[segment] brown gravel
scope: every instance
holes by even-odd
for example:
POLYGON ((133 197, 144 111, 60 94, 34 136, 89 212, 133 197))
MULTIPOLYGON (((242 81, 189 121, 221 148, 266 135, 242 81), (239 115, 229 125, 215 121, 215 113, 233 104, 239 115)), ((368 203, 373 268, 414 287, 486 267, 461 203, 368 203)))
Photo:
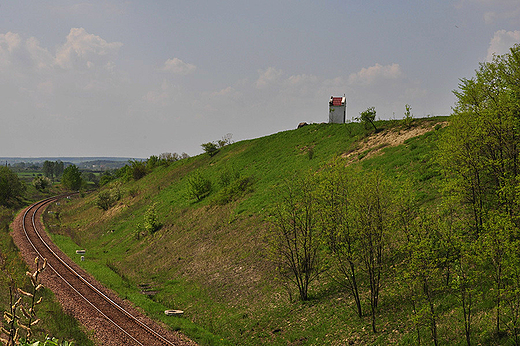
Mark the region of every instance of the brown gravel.
MULTIPOLYGON (((136 343, 127 338, 112 324, 75 294, 52 270, 49 269, 42 272, 41 277, 43 285, 52 290, 66 313, 70 314, 81 323, 96 345, 131 345, 136 343)), ((177 332, 168 330, 164 325, 159 325, 160 322, 153 321, 144 315, 139 311, 129 302, 120 298, 113 292, 104 287, 65 255, 63 255, 63 259, 83 277, 105 294, 151 328, 156 331, 176 345, 182 346, 187 345, 196 345, 196 343, 190 340, 185 336, 177 332)), ((34 260, 36 253, 26 238, 23 232, 22 221, 25 210, 20 212, 11 225, 13 240, 18 247, 24 259, 33 270, 35 269, 34 260)), ((50 240, 45 233, 43 236, 45 240, 51 247, 54 252, 58 253, 62 253, 50 240)), ((37 228, 43 229, 41 222, 41 210, 37 216, 37 228)))

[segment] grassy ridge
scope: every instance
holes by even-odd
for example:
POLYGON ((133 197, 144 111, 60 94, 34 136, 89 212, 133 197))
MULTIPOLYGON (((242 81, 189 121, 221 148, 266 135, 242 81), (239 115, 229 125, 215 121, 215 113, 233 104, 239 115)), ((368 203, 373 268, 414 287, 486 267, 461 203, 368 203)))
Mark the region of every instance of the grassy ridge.
MULTIPOLYGON (((291 302, 283 284, 275 279, 275 269, 267 257, 266 240, 268 225, 266 215, 278 196, 276 187, 299 172, 315 171, 335 156, 352 153, 352 163, 366 169, 379 169, 396 182, 413 181, 420 190, 423 203, 429 203, 437 197, 438 174, 430 158, 440 127, 419 137, 410 139, 396 147, 381 145, 377 147, 366 146, 370 138, 362 124, 353 123, 342 125, 318 124, 225 146, 216 156, 202 155, 177 162, 167 167, 158 167, 144 178, 121 185, 123 196, 117 205, 105 212, 95 207, 96 193, 59 207, 59 218, 47 215, 46 222, 55 241, 74 259, 78 260, 73 252, 79 248, 87 248, 86 262, 78 262, 107 285, 174 329, 179 329, 202 344, 214 345, 225 344, 305 344, 392 343, 413 344, 414 337, 411 322, 405 317, 407 307, 399 302, 400 295, 387 289, 381 303, 381 333, 373 334, 369 329, 369 317, 359 319, 351 307, 351 301, 330 278, 324 277, 311 290, 312 299, 307 302, 291 302), (224 190, 218 183, 229 171, 252 179, 252 187, 227 204, 218 203, 224 190), (211 194, 200 202, 187 199, 188 179, 197 170, 212 181, 214 188, 211 194), (139 225, 143 225, 145 212, 154 203, 162 228, 152 235, 138 236, 139 225), (183 318, 167 318, 161 313, 166 307, 186 310, 183 318), (157 293, 153 296, 140 294, 139 284, 149 284, 157 293), (382 155, 368 155, 380 149, 382 155)), ((398 123, 389 121, 376 123, 382 132, 407 132, 398 123)), ((432 125, 447 119, 416 119, 415 126, 432 125)), ((446 338, 453 338, 453 331, 446 334, 446 338)), ((106 189, 116 188, 114 184, 106 189)))

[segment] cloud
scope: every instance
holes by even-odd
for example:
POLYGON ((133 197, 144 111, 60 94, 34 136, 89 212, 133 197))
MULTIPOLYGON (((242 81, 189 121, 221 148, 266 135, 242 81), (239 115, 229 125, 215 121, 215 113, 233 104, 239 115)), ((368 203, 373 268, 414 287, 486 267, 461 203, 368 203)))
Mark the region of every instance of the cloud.
POLYGON ((91 69, 96 66, 102 66, 106 68, 110 68, 112 59, 114 59, 123 43, 117 42, 113 42, 109 43, 100 37, 86 32, 85 28, 72 28, 67 36, 65 44, 58 48, 56 54, 56 63, 64 69, 83 68, 91 69))
POLYGON ((163 70, 174 74, 181 75, 187 75, 194 72, 196 70, 196 66, 192 64, 186 63, 180 59, 176 58, 172 58, 174 59, 169 59, 164 63, 163 70))
POLYGON ((483 13, 483 18, 486 24, 492 25, 490 24, 509 22, 512 24, 518 24, 520 21, 520 7, 518 4, 518 0, 461 0, 455 4, 455 8, 465 10, 466 5, 476 5, 483 13))
POLYGON ((376 63, 375 65, 367 68, 362 68, 359 72, 351 74, 348 79, 349 83, 352 84, 370 85, 382 79, 397 79, 402 76, 402 72, 399 64, 383 65, 376 63))
POLYGON ((273 67, 270 67, 265 70, 258 70, 259 75, 260 75, 255 84, 257 88, 261 89, 265 88, 279 80, 282 74, 282 70, 278 70, 273 67))
POLYGON ((38 40, 33 37, 26 40, 25 47, 31 58, 34 64, 37 69, 44 69, 51 68, 54 64, 54 58, 47 49, 41 47, 38 40))
POLYGON ((491 39, 487 54, 486 61, 492 61, 494 55, 501 55, 507 53, 512 46, 517 43, 520 43, 520 30, 513 31, 499 30, 494 33, 494 37, 491 39))

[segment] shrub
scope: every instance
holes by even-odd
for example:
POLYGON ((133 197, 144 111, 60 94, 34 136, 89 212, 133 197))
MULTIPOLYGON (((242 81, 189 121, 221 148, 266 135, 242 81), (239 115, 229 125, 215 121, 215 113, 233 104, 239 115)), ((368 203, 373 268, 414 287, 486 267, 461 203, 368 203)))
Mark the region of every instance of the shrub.
POLYGON ((411 112, 411 106, 408 104, 406 104, 405 107, 405 111, 403 121, 404 126, 408 129, 412 126, 414 118, 413 119, 413 115, 411 112))
POLYGON ((78 167, 73 164, 64 169, 62 179, 61 181, 63 186, 71 190, 75 190, 75 191, 79 190, 84 183, 84 181, 82 177, 78 167))
POLYGON ((26 187, 24 183, 20 180, 16 174, 11 171, 8 167, 2 166, 0 169, 0 205, 9 206, 14 203, 19 201, 19 200, 25 193, 26 187))
POLYGON ((205 143, 201 144, 202 147, 205 153, 206 153, 211 157, 212 157, 218 153, 219 149, 216 144, 212 142, 207 142, 209 143, 205 143))
POLYGON ((150 234, 154 233, 160 229, 163 226, 159 223, 155 204, 152 204, 147 210, 145 214, 144 228, 146 232, 150 234))
POLYGON ((32 184, 38 191, 42 191, 44 190, 52 184, 50 179, 46 177, 42 176, 40 176, 33 179, 32 184))
POLYGON ((131 161, 131 168, 132 176, 134 180, 138 180, 144 177, 148 172, 148 170, 145 162, 141 161, 133 160, 135 161, 131 161))
POLYGON ((99 185, 102 186, 103 186, 114 180, 116 177, 116 175, 109 171, 105 171, 101 176, 100 178, 99 185))
POLYGON ((188 178, 188 188, 187 192, 188 198, 195 198, 198 202, 211 193, 212 185, 211 180, 202 175, 201 171, 197 171, 188 178))
POLYGON ((221 187, 225 187, 229 185, 231 182, 240 178, 240 173, 231 168, 226 167, 220 174, 219 177, 219 183, 221 187))
POLYGON ((98 195, 96 202, 96 206, 101 209, 105 211, 106 211, 112 207, 115 203, 115 201, 110 191, 101 191, 98 195))
POLYGON ((215 197, 215 203, 218 204, 223 205, 235 200, 251 190, 251 186, 253 185, 254 181, 253 177, 249 176, 245 177, 239 177, 231 182, 220 190, 215 197))

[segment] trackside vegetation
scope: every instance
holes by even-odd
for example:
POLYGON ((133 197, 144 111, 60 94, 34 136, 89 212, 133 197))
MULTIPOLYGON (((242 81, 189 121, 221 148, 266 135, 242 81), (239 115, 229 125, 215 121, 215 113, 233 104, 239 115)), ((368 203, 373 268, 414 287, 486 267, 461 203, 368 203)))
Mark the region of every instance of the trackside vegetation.
POLYGON ((403 120, 375 121, 375 107, 359 115, 360 122, 344 124, 314 124, 248 141, 203 144, 204 155, 161 163, 159 158, 131 163, 112 176, 100 190, 54 206, 43 218, 53 239, 72 258, 109 287, 173 330, 179 330, 202 345, 520 345, 520 140, 520 46, 514 46, 510 52, 480 65, 472 79, 462 79, 456 92, 457 102, 450 117, 413 118, 410 105, 405 105, 403 120), (165 309, 184 309, 183 317, 166 317, 165 309), (87 249, 84 262, 74 254, 77 248, 87 249))

